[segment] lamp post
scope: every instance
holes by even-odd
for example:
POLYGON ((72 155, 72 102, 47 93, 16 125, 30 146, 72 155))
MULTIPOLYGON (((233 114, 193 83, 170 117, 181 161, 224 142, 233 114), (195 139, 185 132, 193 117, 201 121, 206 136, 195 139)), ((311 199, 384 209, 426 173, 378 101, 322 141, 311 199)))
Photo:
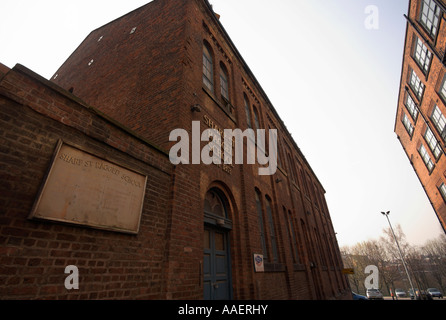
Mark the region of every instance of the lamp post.
POLYGON ((390 213, 390 211, 386 211, 388 212, 381 212, 382 214, 386 216, 387 219, 393 236, 397 246, 401 259, 411 287, 414 295, 414 299, 416 299, 416 293, 413 286, 412 281, 407 268, 403 255, 396 237, 391 224, 390 220, 388 216, 390 213))

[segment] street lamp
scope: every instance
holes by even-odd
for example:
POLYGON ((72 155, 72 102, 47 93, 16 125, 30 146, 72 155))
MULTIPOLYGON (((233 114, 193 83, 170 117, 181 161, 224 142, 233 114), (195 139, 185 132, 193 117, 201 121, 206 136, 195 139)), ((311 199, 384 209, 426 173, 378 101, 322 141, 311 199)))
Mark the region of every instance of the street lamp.
POLYGON ((407 275, 410 285, 412 289, 413 295, 414 293, 414 297, 416 300, 416 293, 413 286, 410 275, 409 274, 404 258, 398 242, 394 232, 388 216, 390 213, 390 211, 386 211, 388 212, 381 212, 382 214, 386 216, 387 219, 393 236, 397 246, 401 259, 407 275))

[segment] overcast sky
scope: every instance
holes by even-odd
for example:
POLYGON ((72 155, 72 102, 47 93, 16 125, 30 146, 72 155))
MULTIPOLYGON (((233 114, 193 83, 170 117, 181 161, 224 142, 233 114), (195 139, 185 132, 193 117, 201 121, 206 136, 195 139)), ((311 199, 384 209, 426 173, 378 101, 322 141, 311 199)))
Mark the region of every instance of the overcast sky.
MULTIPOLYGON (((391 211, 390 218, 393 225, 400 224, 412 244, 420 244, 441 234, 442 230, 433 210, 394 132, 406 22, 403 16, 407 11, 409 0, 210 0, 216 12, 221 15, 221 22, 273 104, 326 190, 326 198, 340 247, 379 237, 388 224, 380 211, 391 211), (378 20, 367 20, 372 12, 365 10, 369 5, 378 10, 378 20)), ((91 31, 149 2, 145 0, 112 1, 84 0, 69 1, 57 0, 1 0, 0 5, 0 62, 10 67, 20 63, 46 78, 50 78, 59 67, 91 31)))

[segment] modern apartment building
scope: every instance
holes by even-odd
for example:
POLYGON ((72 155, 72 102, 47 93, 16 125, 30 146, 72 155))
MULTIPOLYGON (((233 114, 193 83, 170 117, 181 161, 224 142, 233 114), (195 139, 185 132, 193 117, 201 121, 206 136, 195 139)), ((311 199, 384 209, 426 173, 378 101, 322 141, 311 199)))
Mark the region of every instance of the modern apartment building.
POLYGON ((446 229, 446 159, 445 155, 446 139, 446 19, 446 7, 444 1, 434 0, 410 0, 407 18, 407 26, 400 87, 397 112, 395 124, 395 132, 431 203, 443 228, 446 229))

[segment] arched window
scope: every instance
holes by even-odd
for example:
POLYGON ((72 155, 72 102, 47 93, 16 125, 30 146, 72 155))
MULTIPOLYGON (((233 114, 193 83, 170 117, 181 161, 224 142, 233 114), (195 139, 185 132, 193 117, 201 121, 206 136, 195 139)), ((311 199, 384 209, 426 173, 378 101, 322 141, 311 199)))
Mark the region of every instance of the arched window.
POLYGON ((296 184, 297 182, 297 177, 295 169, 294 163, 290 154, 289 153, 287 154, 289 165, 290 174, 292 178, 292 179, 296 184))
POLYGON ((309 189, 307 183, 306 177, 304 172, 301 168, 300 170, 300 173, 302 182, 304 187, 304 191, 307 196, 309 196, 309 189))
POLYGON ((212 215, 218 217, 227 218, 227 213, 225 205, 222 199, 218 193, 213 189, 210 189, 212 190, 208 191, 205 197, 204 206, 204 213, 212 215))
POLYGON ((288 221, 291 237, 292 244, 293 258, 294 262, 296 263, 300 262, 298 251, 298 246, 296 236, 296 231, 294 225, 292 212, 289 209, 288 211, 288 215, 285 208, 283 208, 284 210, 284 214, 288 217, 288 221))
POLYGON ((259 191, 255 189, 255 193, 256 207, 258 216, 260 233, 260 237, 262 248, 264 259, 267 259, 267 253, 265 235, 265 231, 263 219, 263 212, 261 200, 261 195, 259 191))
POLYGON ((249 101, 245 95, 244 96, 244 101, 245 107, 246 117, 248 128, 252 129, 251 113, 249 103, 249 101))
POLYGON ((209 90, 213 92, 214 91, 213 62, 211 51, 208 45, 205 43, 203 47, 203 83, 209 90))
POLYGON ((220 67, 220 79, 221 95, 225 100, 229 102, 229 90, 228 73, 226 68, 221 62, 220 67))
POLYGON ((259 116, 257 109, 254 107, 253 106, 254 115, 255 129, 260 129, 260 125, 259 116))
POLYGON ((278 257, 277 242, 275 231, 274 222, 272 210, 271 200, 267 195, 266 197, 266 209, 269 225, 270 232, 270 236, 272 251, 273 261, 277 262, 278 261, 278 257))

